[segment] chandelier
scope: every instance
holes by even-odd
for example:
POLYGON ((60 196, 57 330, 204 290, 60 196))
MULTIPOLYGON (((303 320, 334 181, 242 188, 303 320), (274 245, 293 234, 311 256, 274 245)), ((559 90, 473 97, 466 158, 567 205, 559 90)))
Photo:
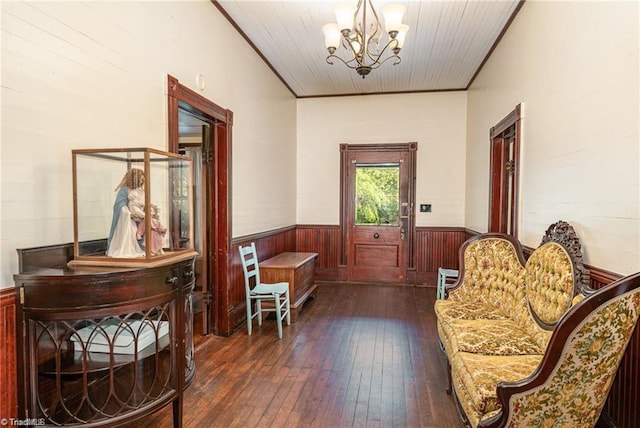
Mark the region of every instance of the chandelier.
POLYGON ((358 0, 357 5, 347 4, 337 4, 333 9, 336 16, 337 23, 329 23, 322 27, 325 37, 325 45, 329 53, 326 59, 327 63, 333 65, 336 58, 350 68, 355 70, 364 79, 372 70, 376 69, 393 57, 395 66, 401 62, 399 55, 404 43, 409 26, 402 23, 402 19, 406 10, 405 6, 397 4, 385 4, 381 10, 384 17, 385 30, 388 37, 384 35, 380 18, 370 0, 358 0), (343 48, 341 56, 336 54, 341 44, 343 48))

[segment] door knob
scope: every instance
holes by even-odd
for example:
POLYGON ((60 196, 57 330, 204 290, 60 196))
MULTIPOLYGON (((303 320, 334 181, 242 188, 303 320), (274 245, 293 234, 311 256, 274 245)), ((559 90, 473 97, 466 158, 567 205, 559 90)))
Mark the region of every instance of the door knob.
POLYGON ((378 234, 377 232, 373 234, 374 239, 378 239, 380 235, 379 236, 379 232, 378 234))

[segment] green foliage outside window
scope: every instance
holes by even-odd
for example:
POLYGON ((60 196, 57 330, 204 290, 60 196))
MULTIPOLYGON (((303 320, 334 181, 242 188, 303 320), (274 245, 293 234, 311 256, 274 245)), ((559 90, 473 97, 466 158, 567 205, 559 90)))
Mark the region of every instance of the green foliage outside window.
POLYGON ((394 165, 392 166, 360 166, 356 167, 356 224, 361 225, 397 225, 398 219, 399 197, 399 166, 394 165))

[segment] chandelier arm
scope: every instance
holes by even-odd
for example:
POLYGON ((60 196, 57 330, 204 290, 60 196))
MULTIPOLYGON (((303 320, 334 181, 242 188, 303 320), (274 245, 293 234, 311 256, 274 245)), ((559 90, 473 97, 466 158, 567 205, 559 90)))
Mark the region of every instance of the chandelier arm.
MULTIPOLYGON (((370 0, 359 0, 356 10, 354 14, 354 31, 356 32, 356 36, 361 35, 366 36, 366 20, 367 2, 370 0), (362 15, 362 20, 358 23, 358 15, 362 15)), ((365 40, 360 40, 359 42, 363 42, 365 40)))
MULTIPOLYGON (((358 38, 358 32, 354 36, 354 41, 357 41, 361 47, 360 51, 356 51, 351 40, 346 36, 342 36, 342 43, 344 48, 349 51, 353 54, 354 58, 348 61, 349 62, 356 61, 359 65, 363 65, 359 58, 364 56, 359 52, 362 51, 362 42, 358 38)), ((341 57, 340 59, 345 62, 341 57)))
POLYGON ((328 64, 333 65, 332 59, 337 59, 343 63, 346 66, 351 69, 355 69, 360 65, 351 65, 350 63, 354 61, 355 59, 350 60, 346 61, 342 58, 341 57, 334 54, 330 54, 332 55, 327 56, 326 61, 328 64))
POLYGON ((397 55, 392 55, 382 60, 384 61, 379 61, 375 63, 374 63, 370 66, 372 70, 375 70, 388 61, 393 58, 395 61, 392 65, 397 65, 401 63, 401 59, 402 58, 397 55))
POLYGON ((357 22, 357 18, 364 6, 365 12, 366 10, 366 5, 365 3, 369 0, 358 0, 358 1, 355 12, 354 11, 353 22, 353 29, 357 32, 358 29, 357 26, 359 23, 357 22))
MULTIPOLYGON (((386 50, 390 47, 391 43, 395 41, 395 39, 390 39, 378 54, 375 54, 371 52, 367 52, 367 54, 368 58, 372 60, 373 64, 377 63, 384 54, 386 50)), ((395 56, 399 58, 400 57, 396 54, 395 54, 389 57, 395 56)))
POLYGON ((379 40, 379 34, 380 34, 382 30, 382 26, 377 12, 370 0, 366 0, 364 1, 368 1, 371 8, 372 13, 375 19, 375 27, 371 27, 376 29, 373 31, 371 35, 370 40, 379 40))
POLYGON ((377 51, 379 47, 380 36, 382 35, 382 25, 378 14, 371 0, 359 0, 354 17, 354 32, 355 34, 353 39, 359 43, 360 48, 357 53, 351 44, 351 49, 360 65, 366 65, 365 56, 371 57, 371 45, 375 43, 377 51), (369 25, 372 31, 370 35, 367 26, 368 9, 370 9, 375 22, 369 25), (358 23, 358 15, 361 15, 361 21, 358 23))
POLYGON ((371 37, 369 38, 369 42, 367 46, 367 55, 370 59, 372 56, 376 56, 375 52, 372 50, 371 46, 375 44, 376 48, 376 51, 379 51, 380 40, 377 36, 375 37, 371 37))
POLYGON ((333 54, 333 56, 337 58, 346 65, 351 68, 355 69, 363 64, 358 60, 358 58, 357 57, 351 58, 347 60, 348 59, 345 59, 339 55, 337 55, 333 54))

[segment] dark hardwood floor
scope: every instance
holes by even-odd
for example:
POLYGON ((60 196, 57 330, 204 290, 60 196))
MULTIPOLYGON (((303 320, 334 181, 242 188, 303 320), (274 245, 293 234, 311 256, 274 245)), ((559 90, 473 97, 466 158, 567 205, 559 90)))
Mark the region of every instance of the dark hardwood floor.
MULTIPOLYGON (((317 299, 307 302, 296 324, 284 327, 283 339, 278 341, 275 320, 264 320, 261 329, 254 323, 253 335, 248 337, 245 328, 226 338, 210 336, 198 338, 196 350, 196 378, 185 394, 183 424, 187 427, 418 427, 461 428, 452 398, 445 393, 447 383, 445 361, 438 346, 433 307, 436 292, 434 288, 324 283, 317 288, 317 299)), ((136 427, 172 427, 172 406, 168 406, 136 427)))

